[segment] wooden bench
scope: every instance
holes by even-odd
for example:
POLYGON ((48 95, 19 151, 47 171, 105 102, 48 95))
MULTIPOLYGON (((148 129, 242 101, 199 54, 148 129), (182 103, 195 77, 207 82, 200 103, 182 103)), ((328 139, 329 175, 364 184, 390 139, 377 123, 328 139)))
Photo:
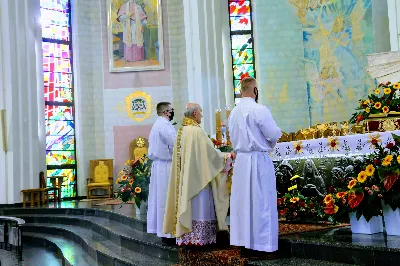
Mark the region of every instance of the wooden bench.
POLYGON ((21 193, 23 193, 23 207, 25 208, 28 201, 30 202, 30 206, 34 206, 35 203, 38 203, 39 207, 42 203, 43 205, 48 203, 48 194, 49 188, 39 188, 37 189, 30 189, 22 190, 21 193))

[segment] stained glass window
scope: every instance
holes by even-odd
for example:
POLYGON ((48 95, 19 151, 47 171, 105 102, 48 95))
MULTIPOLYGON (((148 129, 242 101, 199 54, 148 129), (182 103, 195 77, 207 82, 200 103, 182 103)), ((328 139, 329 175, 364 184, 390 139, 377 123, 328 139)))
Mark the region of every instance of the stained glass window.
POLYGON ((256 74, 255 69, 254 53, 253 38, 253 31, 251 7, 251 1, 239 0, 229 0, 230 31, 231 35, 231 45, 232 61, 233 79, 235 103, 240 102, 240 80, 248 76, 255 77, 256 74))
MULTIPOLYGON (((47 177, 58 176, 64 176, 61 186, 61 194, 62 198, 67 198, 76 197, 76 163, 75 132, 73 82, 72 64, 71 19, 71 12, 69 0, 40 0, 41 8, 42 40, 45 110, 46 140, 46 153, 47 177)), ((50 179, 48 179, 46 184, 51 185, 50 179)))

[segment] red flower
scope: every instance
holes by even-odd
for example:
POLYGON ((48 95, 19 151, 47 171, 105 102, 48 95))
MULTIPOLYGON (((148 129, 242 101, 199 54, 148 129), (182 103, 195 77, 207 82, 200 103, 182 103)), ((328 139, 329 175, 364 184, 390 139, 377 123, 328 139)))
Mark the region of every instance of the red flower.
POLYGON ((278 198, 277 201, 278 206, 282 205, 284 201, 282 198, 278 198))
POLYGON ((349 206, 353 209, 357 207, 362 201, 364 197, 364 192, 362 191, 356 191, 358 192, 353 191, 348 194, 348 200, 349 206))
POLYGON ((378 159, 374 159, 373 163, 376 165, 377 165, 382 161, 378 159))
POLYGON ((286 214, 287 210, 287 208, 286 208, 282 210, 281 209, 279 213, 282 217, 283 216, 286 214))
POLYGON ((315 207, 313 203, 310 203, 308 206, 312 209, 315 207))
POLYGON ((304 201, 300 201, 299 203, 300 207, 304 207, 305 206, 305 202, 304 201))
POLYGON ((390 174, 385 177, 384 184, 385 189, 389 191, 392 187, 398 178, 400 176, 396 173, 392 173, 390 174))
POLYGON ((389 80, 386 84, 386 86, 389 86, 391 83, 389 80))
POLYGON ((359 115, 358 117, 357 115, 356 123, 358 124, 365 118, 361 115, 359 115))
POLYGON ((386 148, 390 150, 394 148, 395 146, 395 144, 391 142, 387 144, 386 147, 386 148))
POLYGON ((334 187, 332 186, 330 186, 328 190, 328 193, 333 193, 334 191, 334 187))
MULTIPOLYGON (((386 105, 390 105, 391 101, 389 100, 387 100, 386 103, 386 105)), ((393 91, 394 93, 394 90, 393 91)))

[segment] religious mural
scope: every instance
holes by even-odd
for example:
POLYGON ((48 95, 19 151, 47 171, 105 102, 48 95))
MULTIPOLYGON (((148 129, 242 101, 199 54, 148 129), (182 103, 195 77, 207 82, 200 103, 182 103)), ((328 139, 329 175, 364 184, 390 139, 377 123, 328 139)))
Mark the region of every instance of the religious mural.
POLYGON ((164 69, 163 42, 161 4, 161 0, 109 0, 108 28, 109 34, 109 52, 110 72, 140 71, 151 70, 159 70, 164 69))
POLYGON ((364 71, 368 63, 366 55, 374 52, 374 47, 372 16, 372 5, 371 0, 313 0, 309 1, 299 0, 289 0, 296 8, 298 18, 303 28, 304 55, 306 82, 309 106, 310 124, 338 121, 344 121, 349 119, 359 99, 367 95, 369 90, 375 86, 374 80, 364 71))

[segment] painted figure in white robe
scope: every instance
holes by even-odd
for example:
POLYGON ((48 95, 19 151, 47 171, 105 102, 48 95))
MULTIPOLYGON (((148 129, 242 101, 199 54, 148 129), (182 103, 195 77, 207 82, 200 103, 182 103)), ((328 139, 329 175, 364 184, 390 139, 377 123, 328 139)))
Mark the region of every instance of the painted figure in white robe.
POLYGON ((147 23, 147 16, 140 5, 134 0, 129 0, 124 4, 122 4, 117 14, 117 20, 123 23, 123 32, 124 54, 124 59, 129 62, 136 61, 140 61, 144 60, 144 42, 143 38, 144 32, 144 27, 147 23))
POLYGON ((254 78, 244 78, 241 87, 242 99, 233 109, 228 120, 228 127, 233 148, 236 155, 233 174, 230 207, 230 244, 261 252, 246 252, 261 255, 272 255, 263 253, 278 251, 278 233, 279 229, 278 221, 276 179, 273 163, 269 156, 281 135, 281 131, 275 122, 268 108, 257 103, 258 94, 257 83, 254 78))
MULTIPOLYGON (((163 237, 163 242, 167 244, 171 244, 170 238, 174 237, 170 234, 163 234, 163 226, 165 210, 165 206, 167 197, 167 190, 169 182, 170 173, 174 143, 176 138, 176 131, 171 122, 174 115, 174 110, 169 102, 161 102, 157 104, 157 111, 158 117, 150 132, 149 141, 149 157, 152 161, 148 203, 147 222, 147 232, 155 234, 159 237, 163 237)), ((175 244, 175 239, 173 239, 173 244, 175 244)))
POLYGON ((173 157, 164 223, 164 233, 172 233, 177 239, 178 246, 204 246, 216 243, 217 234, 217 230, 229 230, 225 222, 229 206, 229 193, 227 185, 227 175, 221 173, 223 170, 228 171, 230 153, 222 153, 216 149, 204 130, 200 126, 202 115, 202 109, 198 104, 190 103, 186 108, 182 125, 177 134, 177 139, 175 143, 173 157))

